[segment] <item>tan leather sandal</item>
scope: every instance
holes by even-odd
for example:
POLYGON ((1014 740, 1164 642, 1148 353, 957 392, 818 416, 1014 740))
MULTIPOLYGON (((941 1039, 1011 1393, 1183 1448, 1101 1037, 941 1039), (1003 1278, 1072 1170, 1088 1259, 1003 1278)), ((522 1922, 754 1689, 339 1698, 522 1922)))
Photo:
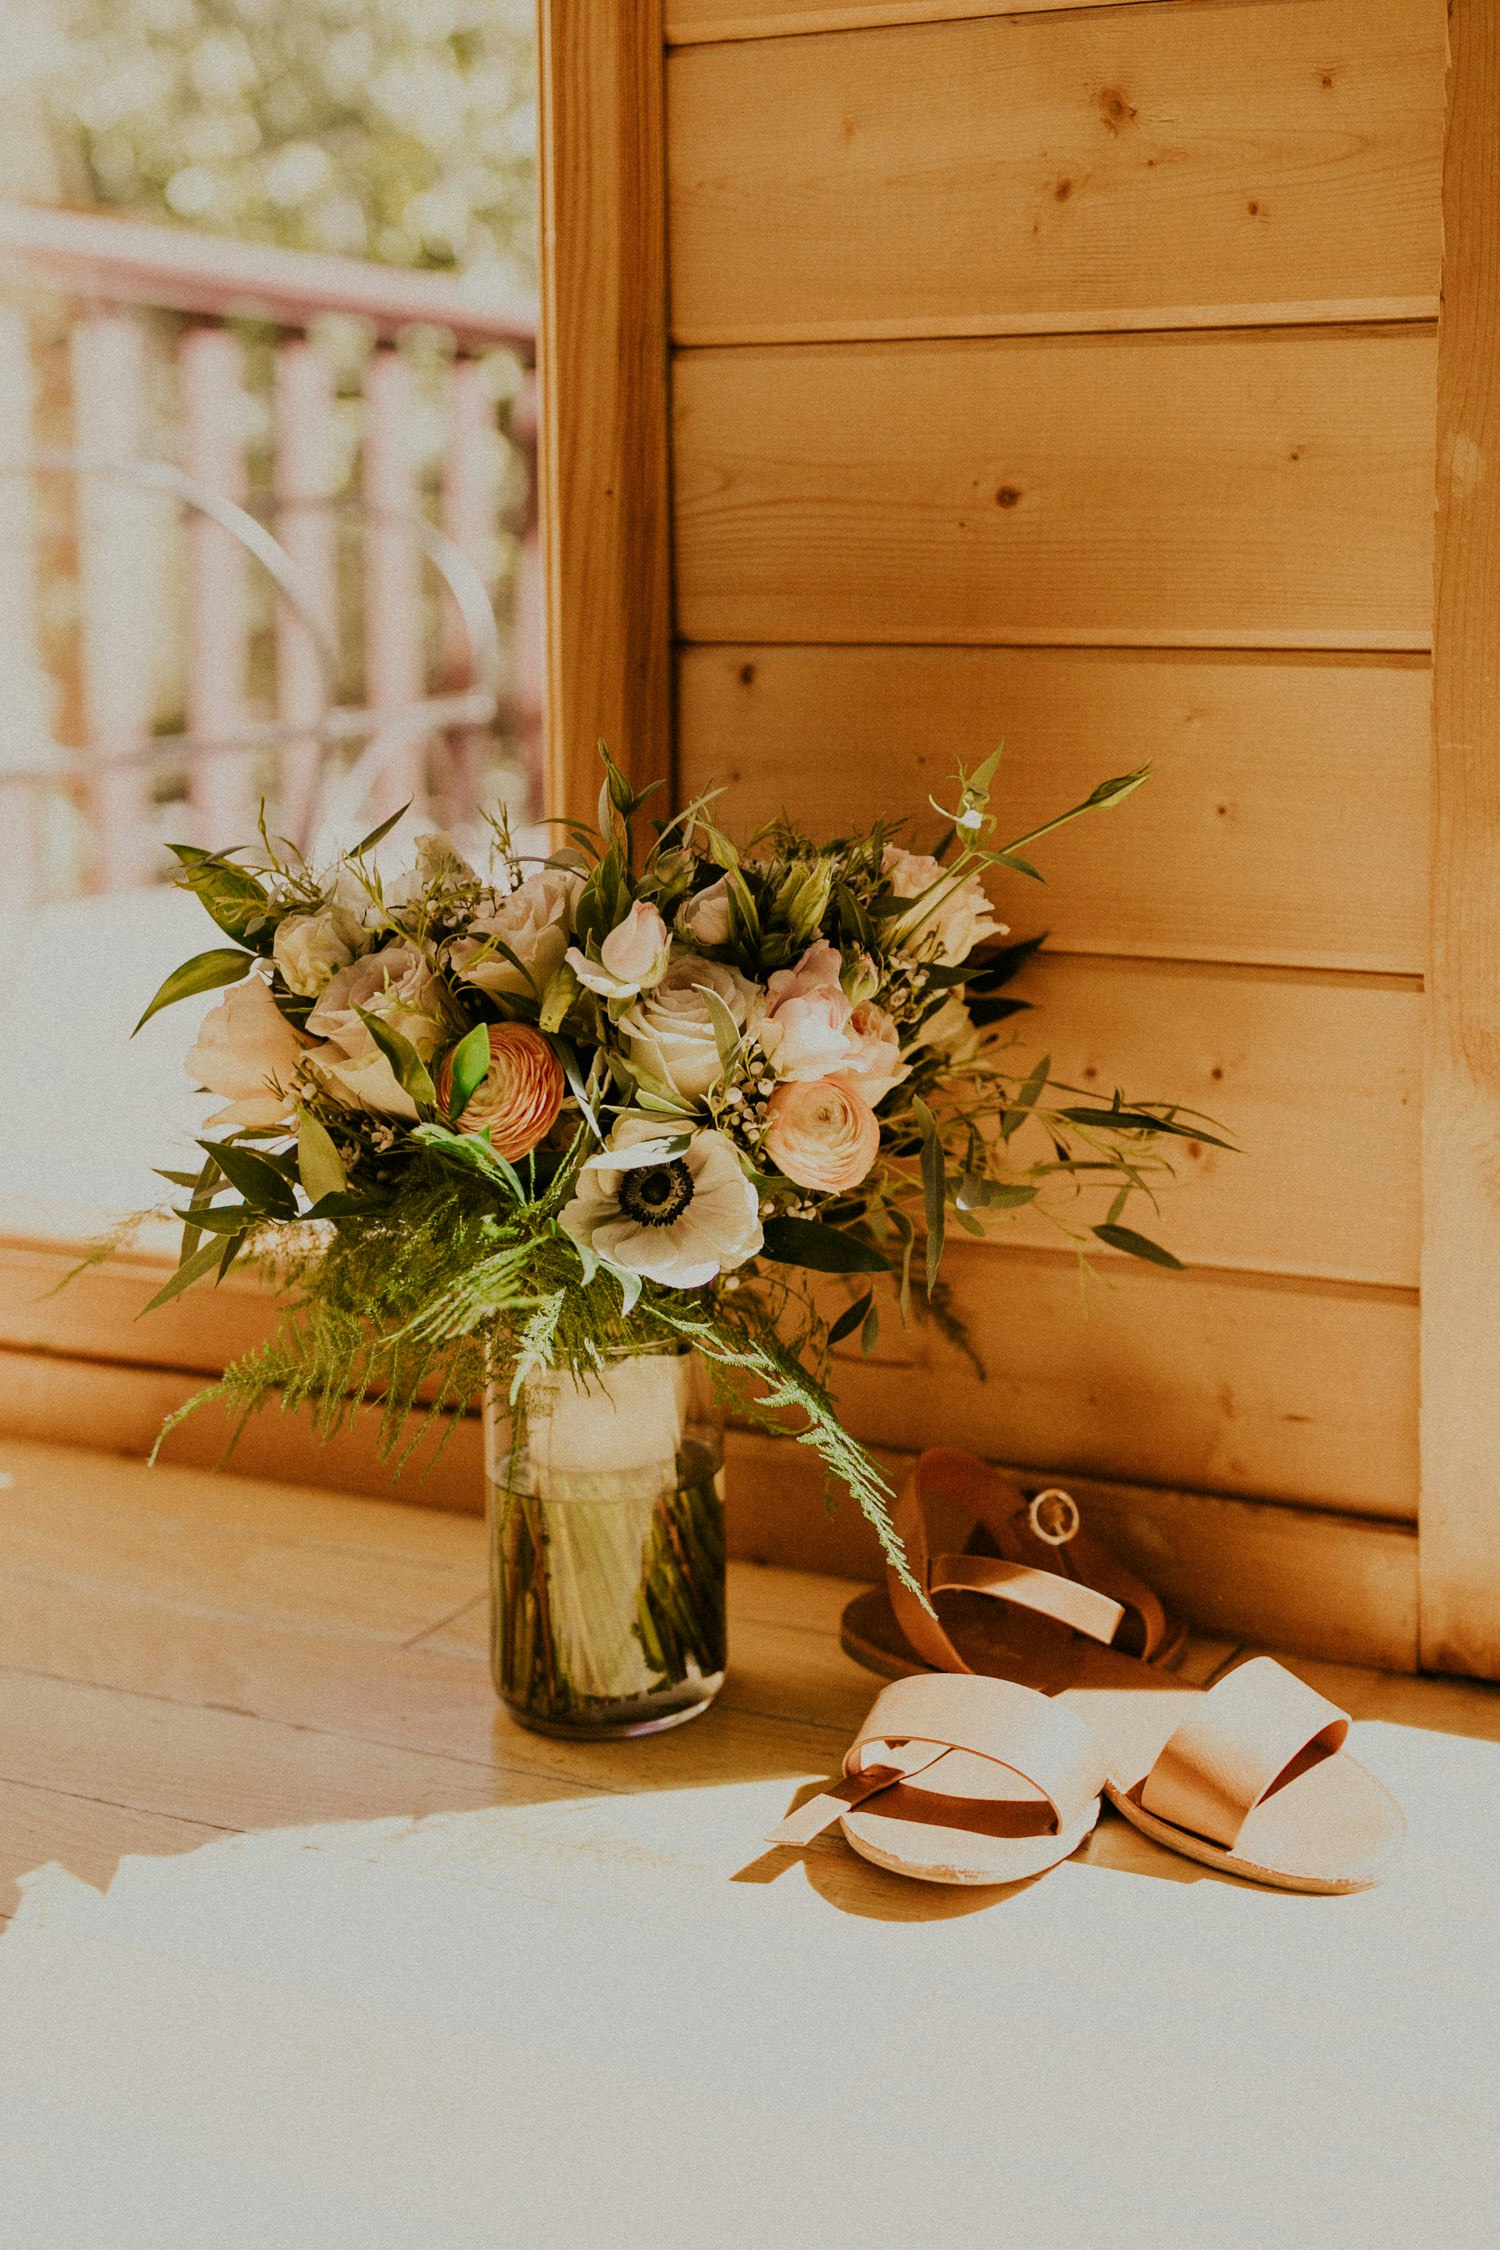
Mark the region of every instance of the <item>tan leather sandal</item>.
POLYGON ((1115 1653, 1162 1668, 1176 1660, 1186 1639, 1186 1625, 1167 1614, 1155 1593, 1088 1534, 1072 1496, 1053 1486, 1028 1501, 1015 1481, 968 1452, 933 1448, 921 1455, 892 1514, 914 1576, 931 1597, 944 1596, 938 1620, 892 1571, 884 1585, 857 1596, 842 1613, 841 1638, 846 1654, 888 1678, 928 1669, 1008 1676, 1056 1693, 1033 1673, 1062 1627, 1086 1634, 1115 1653), (963 1552, 933 1553, 936 1539, 946 1533, 963 1552))
POLYGON ((891 1573, 881 1597, 902 1640, 882 1647, 886 1627, 873 1595, 860 1595, 845 1612, 844 1646, 855 1655, 866 1640, 878 1647, 884 1663, 987 1676, 1037 1690, 1080 1719, 1094 1736, 1105 1767, 1105 1795, 1142 1832, 1201 1863, 1281 1888, 1313 1892, 1350 1892, 1378 1882, 1406 1836, 1405 1815, 1387 1791, 1345 1748, 1349 1717, 1271 1658, 1252 1658, 1205 1692, 1114 1646, 1121 1604, 1094 1589, 997 1557, 931 1553, 924 1498, 930 1492, 962 1502, 990 1527, 1014 1494, 1009 1481, 974 1456, 944 1450, 923 1455, 895 1513, 910 1566, 933 1605, 930 1610, 891 1573))
POLYGON ((844 1759, 843 1779, 790 1813, 767 1840, 776 1844, 803 1845, 838 1821, 851 1848, 883 1868, 923 1881, 965 1885, 1002 1885, 1037 1876, 1071 1854, 1091 1832, 1099 1815, 1105 1764, 1088 1726, 1059 1704, 1007 1681, 922 1674, 883 1688, 844 1759))

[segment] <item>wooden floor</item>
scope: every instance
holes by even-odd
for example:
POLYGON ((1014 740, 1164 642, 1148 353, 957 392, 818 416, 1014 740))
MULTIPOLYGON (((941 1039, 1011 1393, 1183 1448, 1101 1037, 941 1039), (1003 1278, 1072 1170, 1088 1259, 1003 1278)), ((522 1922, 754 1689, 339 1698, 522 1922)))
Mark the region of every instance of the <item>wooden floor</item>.
MULTIPOLYGON (((1313 2250, 1493 2250, 1500 2053, 1500 1692, 1297 1663, 1358 1716, 1357 1750, 1407 1802, 1413 1844, 1385 1890, 1345 1900, 1289 1897, 1214 1878, 1107 1816, 1082 1854, 1038 1882, 993 1894, 926 1889, 879 1873, 830 1837, 799 1853, 760 1841, 804 1784, 833 1770, 874 1686, 837 1648, 840 1581, 741 1565, 732 1574, 732 1673, 717 1708, 686 1729, 638 1744, 570 1746, 524 1733, 499 1713, 487 1680, 481 1524, 435 1511, 0 1442, 0 1968, 0 2234, 9 2250, 286 2250, 835 2245, 932 2250, 949 2243, 1313 2250)), ((1188 1665, 1206 1679, 1234 1653, 1228 1643, 1195 1642, 1188 1665)))

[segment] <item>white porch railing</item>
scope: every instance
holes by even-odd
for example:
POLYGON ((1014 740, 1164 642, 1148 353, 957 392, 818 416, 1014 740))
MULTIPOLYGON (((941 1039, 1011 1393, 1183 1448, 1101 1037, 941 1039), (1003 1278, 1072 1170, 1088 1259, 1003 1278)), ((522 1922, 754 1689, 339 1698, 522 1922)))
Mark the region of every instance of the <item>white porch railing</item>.
POLYGON ((0 322, 0 900, 22 904, 39 890, 38 788, 65 791, 93 829, 90 888, 127 889, 154 874, 153 784, 167 763, 185 772, 199 842, 245 841, 273 755, 279 826, 305 842, 332 744, 366 741, 355 775, 377 813, 436 790, 445 814, 474 804, 493 730, 513 740, 535 775, 540 760, 540 588, 530 375, 511 406, 510 439, 529 451, 525 505, 505 500, 497 473, 497 409, 481 354, 505 345, 530 369, 536 312, 473 279, 389 269, 83 214, 0 204, 0 280, 12 283, 0 322), (351 504, 336 492, 337 404, 332 366, 306 338, 307 324, 328 312, 357 316, 374 334, 363 377, 359 475, 361 694, 340 706, 327 655, 339 632, 339 510, 351 504), (270 683, 252 694, 252 549, 230 532, 247 490, 245 345, 232 322, 248 318, 272 325, 268 516, 300 597, 276 602, 270 683), (76 740, 56 741, 40 659, 37 473, 66 466, 75 473, 76 740), (168 737, 158 732, 146 494, 153 486, 190 502, 183 636, 184 728, 168 737), (29 290, 82 300, 68 336, 66 454, 40 445, 29 290), (417 438, 421 402, 395 337, 413 325, 446 330, 457 348, 444 377, 442 463, 425 490, 417 438), (144 315, 162 311, 195 315, 173 341, 178 467, 149 463, 153 368, 144 315), (485 581, 504 519, 514 536, 502 659, 496 663, 485 581), (447 580, 436 631, 428 630, 423 555, 447 580))

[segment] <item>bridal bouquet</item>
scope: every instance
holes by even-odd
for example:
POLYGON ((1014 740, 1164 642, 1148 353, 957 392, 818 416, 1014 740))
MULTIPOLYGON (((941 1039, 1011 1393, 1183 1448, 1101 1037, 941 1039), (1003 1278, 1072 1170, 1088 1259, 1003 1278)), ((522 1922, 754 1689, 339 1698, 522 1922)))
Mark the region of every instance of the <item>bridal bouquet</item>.
POLYGON ((998 759, 959 779, 935 853, 908 850, 891 827, 820 845, 781 821, 737 846, 717 825, 711 796, 643 832, 642 800, 606 755, 597 829, 571 828, 550 858, 525 861, 497 825, 490 866, 478 873, 442 835, 421 838, 414 871, 383 881, 374 856, 383 828, 331 868, 315 870, 267 843, 258 855, 178 849, 182 875, 229 941, 179 968, 146 1010, 226 985, 186 1059, 191 1074, 225 1104, 208 1120, 201 1171, 165 1175, 181 1189, 182 1261, 160 1298, 225 1272, 243 1251, 269 1258, 288 1286, 281 1331, 215 1386, 235 1407, 312 1402, 326 1432, 375 1393, 393 1445, 413 1410, 463 1405, 488 1379, 520 1404, 534 1375, 600 1376, 622 1356, 692 1349, 742 1392, 742 1406, 816 1447, 895 1553, 881 1473, 839 1423, 828 1385, 829 1344, 926 1311, 952 1326, 940 1277, 948 1229, 980 1235, 1024 1210, 1045 1212, 1075 1244, 1177 1262, 1124 1216, 1163 1171, 1166 1139, 1212 1137, 1175 1107, 1062 1087, 1012 1042, 1023 1002, 1006 990, 1039 943, 1006 944, 986 880, 1037 875, 1023 852, 1062 821, 1119 803, 1146 775, 1123 775, 1033 833, 1002 844, 989 800, 998 759))

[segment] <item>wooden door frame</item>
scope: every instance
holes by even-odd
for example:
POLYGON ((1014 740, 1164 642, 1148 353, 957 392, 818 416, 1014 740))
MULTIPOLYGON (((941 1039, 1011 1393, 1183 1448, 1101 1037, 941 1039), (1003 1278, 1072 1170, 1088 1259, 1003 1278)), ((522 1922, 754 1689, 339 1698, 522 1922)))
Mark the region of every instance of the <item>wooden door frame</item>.
POLYGON ((1430 1669, 1500 1676, 1500 0, 1451 0, 1443 201, 1444 259, 1438 359, 1437 514, 1430 938, 1424 1095, 1422 1322, 1422 1478, 1419 1525, 1422 1663, 1430 1669))
POLYGON ((671 627, 663 0, 538 0, 542 277, 539 353, 541 509, 547 571, 547 769, 551 812, 592 820, 601 776, 595 747, 602 739, 637 784, 670 777, 671 627))

